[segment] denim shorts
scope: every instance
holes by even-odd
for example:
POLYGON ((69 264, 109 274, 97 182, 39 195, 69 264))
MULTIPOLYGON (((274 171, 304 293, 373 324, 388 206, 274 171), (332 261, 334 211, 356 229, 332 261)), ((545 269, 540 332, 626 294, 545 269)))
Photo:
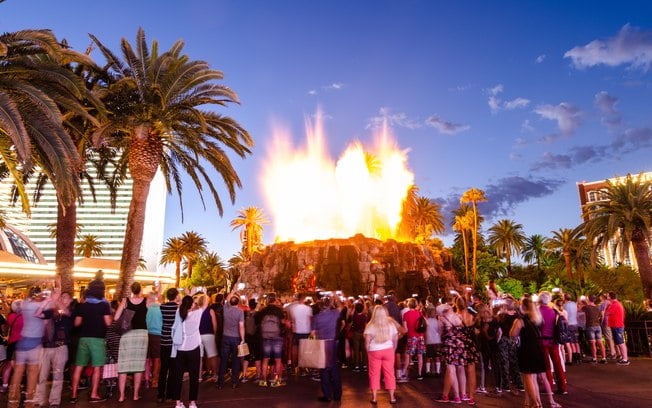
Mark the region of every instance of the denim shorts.
POLYGON ((625 343, 624 336, 624 328, 611 328, 613 340, 614 340, 614 344, 617 345, 623 344, 625 343))
POLYGON ((272 339, 263 339, 263 358, 282 358, 284 339, 282 338, 276 338, 272 339))
POLYGON ((38 346, 30 350, 23 351, 19 350, 15 350, 15 363, 20 365, 24 364, 31 365, 40 365, 42 361, 42 355, 43 351, 41 345, 38 346))
POLYGON ((586 334, 587 338, 590 342, 595 340, 600 341, 602 338, 602 328, 599 326, 595 326, 591 327, 587 327, 586 330, 586 334))

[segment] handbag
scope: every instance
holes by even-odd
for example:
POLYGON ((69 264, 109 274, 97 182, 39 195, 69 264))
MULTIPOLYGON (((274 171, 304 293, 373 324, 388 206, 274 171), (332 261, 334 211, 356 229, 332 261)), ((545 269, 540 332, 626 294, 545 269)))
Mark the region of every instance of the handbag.
POLYGON ((119 334, 123 334, 131 330, 132 326, 132 320, 136 312, 125 307, 123 310, 121 315, 117 322, 116 326, 116 330, 119 334))
POLYGON ((249 347, 247 343, 240 343, 237 347, 237 356, 240 357, 244 357, 250 354, 250 352, 249 347))
POLYGON ((105 364, 104 365, 102 371, 102 379, 117 378, 118 376, 118 365, 112 357, 108 357, 105 364))
POLYGON ((322 369, 329 367, 331 363, 334 350, 334 340, 324 340, 312 339, 301 339, 299 343, 299 367, 322 369))
POLYGON ((425 333, 427 330, 427 323, 425 318, 423 317, 425 316, 420 316, 417 322, 416 332, 419 333, 425 333))

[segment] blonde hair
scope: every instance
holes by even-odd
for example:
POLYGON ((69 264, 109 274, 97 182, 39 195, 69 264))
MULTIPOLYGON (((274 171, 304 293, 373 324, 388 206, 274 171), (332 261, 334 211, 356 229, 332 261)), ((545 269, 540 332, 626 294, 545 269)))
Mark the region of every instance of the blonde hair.
POLYGON ((538 326, 542 323, 543 319, 538 307, 530 298, 522 298, 522 305, 523 311, 536 326, 538 326))
POLYGON ((378 305, 374 307, 371 319, 367 325, 364 332, 365 335, 371 335, 376 343, 383 343, 391 339, 391 327, 394 323, 393 319, 389 317, 387 310, 384 306, 378 305))

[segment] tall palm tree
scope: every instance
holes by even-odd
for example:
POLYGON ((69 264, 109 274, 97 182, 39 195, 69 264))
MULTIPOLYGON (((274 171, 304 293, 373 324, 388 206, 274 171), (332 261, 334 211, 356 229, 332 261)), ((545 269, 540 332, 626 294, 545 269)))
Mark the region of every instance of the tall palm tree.
POLYGON ((243 252, 247 259, 250 259, 253 254, 258 251, 262 242, 263 234, 263 225, 270 223, 265 217, 263 210, 260 208, 252 206, 241 209, 238 212, 238 216, 230 222, 232 230, 240 229, 240 240, 243 246, 243 252))
POLYGON ((216 170, 226 187, 230 198, 234 203, 236 189, 242 186, 225 148, 243 158, 249 154, 253 141, 248 132, 230 117, 222 115, 208 108, 225 106, 238 102, 238 97, 231 89, 216 82, 223 79, 223 73, 213 69, 206 62, 192 60, 181 52, 185 43, 178 41, 166 52, 159 54, 158 44, 155 40, 149 48, 143 30, 139 28, 134 48, 124 37, 121 42, 122 59, 115 55, 96 38, 90 37, 106 59, 110 80, 109 90, 103 101, 111 112, 108 122, 95 133, 97 142, 108 142, 123 152, 117 165, 124 175, 129 171, 133 180, 133 193, 127 224, 117 297, 128 293, 136 266, 142 241, 147 198, 151 182, 160 167, 169 191, 174 187, 181 198, 181 172, 185 171, 196 186, 202 201, 204 188, 208 187, 221 217, 223 211, 222 202, 213 181, 214 176, 207 170, 216 170))
POLYGON ((511 276, 511 255, 518 255, 521 251, 525 242, 526 238, 524 233, 522 224, 517 223, 512 220, 506 219, 502 219, 493 224, 489 229, 488 243, 494 247, 498 255, 506 258, 508 276, 511 276))
POLYGON ((171 237, 173 238, 168 238, 163 248, 160 263, 161 265, 165 265, 173 263, 175 264, 175 287, 179 288, 180 284, 181 264, 185 256, 183 242, 180 238, 176 237, 171 237))
POLYGON ((576 229, 562 228, 556 231, 552 231, 553 236, 546 241, 546 246, 549 251, 559 251, 563 255, 568 277, 572 279, 573 275, 572 268, 572 251, 577 248, 579 243, 578 240, 581 234, 581 230, 577 228, 576 229))
POLYGON ((470 212, 463 215, 456 215, 454 219, 453 225, 453 229, 461 234, 462 239, 463 243, 464 259, 465 271, 466 283, 469 283, 469 276, 468 253, 468 243, 466 233, 473 230, 473 218, 470 212))
POLYGON ((433 233, 442 233, 445 231, 444 218, 441 212, 441 205, 433 200, 423 196, 418 196, 415 201, 413 206, 409 214, 409 218, 412 224, 413 233, 416 238, 426 241, 426 240, 430 239, 433 233))
POLYGON ((183 252, 187 267, 187 277, 192 278, 193 265, 198 258, 206 254, 207 250, 207 241, 199 234, 193 231, 188 231, 183 233, 180 238, 182 245, 183 252))
POLYGON ((542 271, 542 266, 543 260, 546 255, 546 248, 545 243, 547 238, 539 234, 535 234, 530 236, 525 239, 523 247, 523 257, 524 261, 530 263, 535 262, 539 271, 542 271))
POLYGON ((103 252, 104 244, 99 240, 97 236, 91 234, 87 234, 82 236, 80 240, 76 244, 76 254, 83 257, 88 258, 95 256, 102 256, 103 252))
POLYGON ((487 201, 484 191, 476 188, 471 188, 462 195, 460 199, 460 203, 471 203, 472 205, 474 220, 472 235, 473 243, 473 280, 475 281, 477 274, 477 245, 479 229, 479 218, 477 208, 477 203, 487 201))
POLYGON ((650 263, 650 229, 652 225, 652 183, 628 174, 623 180, 609 183, 605 195, 607 200, 593 203, 591 207, 587 207, 589 220, 583 226, 589 241, 595 243, 596 249, 607 246, 610 240, 617 239, 617 247, 623 260, 632 247, 636 261, 642 286, 646 299, 652 299, 652 267, 650 263))

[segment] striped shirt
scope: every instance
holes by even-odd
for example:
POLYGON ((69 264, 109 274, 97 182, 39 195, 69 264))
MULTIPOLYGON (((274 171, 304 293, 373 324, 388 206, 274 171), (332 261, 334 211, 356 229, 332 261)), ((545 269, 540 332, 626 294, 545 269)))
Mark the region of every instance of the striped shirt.
POLYGON ((162 317, 161 341, 160 345, 167 347, 172 347, 172 339, 171 335, 172 327, 174 323, 176 312, 178 308, 178 304, 174 302, 169 302, 161 305, 160 306, 162 317))

